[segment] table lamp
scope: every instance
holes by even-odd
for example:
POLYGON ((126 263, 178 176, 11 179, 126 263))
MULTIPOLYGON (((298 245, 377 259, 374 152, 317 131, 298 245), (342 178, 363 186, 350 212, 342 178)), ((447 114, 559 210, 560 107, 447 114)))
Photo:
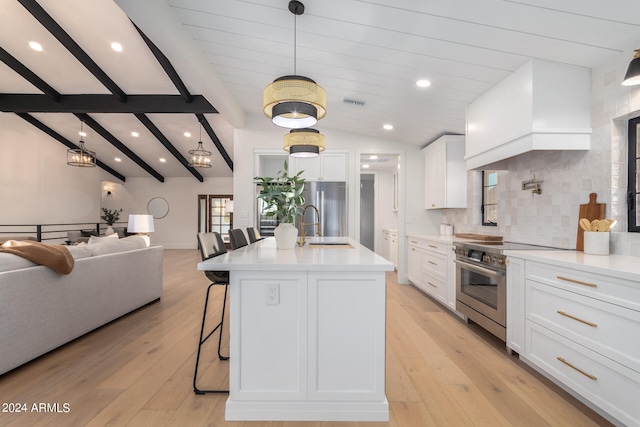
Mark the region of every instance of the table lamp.
POLYGON ((133 214, 135 215, 129 215, 127 230, 130 233, 135 233, 143 238, 148 246, 150 246, 150 238, 148 235, 148 233, 154 232, 154 225, 153 216, 151 215, 133 214))

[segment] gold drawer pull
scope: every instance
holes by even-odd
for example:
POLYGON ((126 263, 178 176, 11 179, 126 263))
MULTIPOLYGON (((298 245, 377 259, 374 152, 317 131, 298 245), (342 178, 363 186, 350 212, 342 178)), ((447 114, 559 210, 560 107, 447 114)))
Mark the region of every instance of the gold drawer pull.
POLYGON ((561 315, 572 319, 590 326, 593 327, 597 327, 597 324, 579 318, 571 315, 563 311, 557 310, 557 313, 561 315))
POLYGON ((415 248, 411 248, 412 251, 415 251, 415 248))
POLYGON ((438 247, 439 246, 431 245, 427 245, 431 248, 437 249, 438 247))
POLYGON ((587 373, 568 362, 563 358, 558 356, 557 359, 558 360, 564 364, 568 366, 582 374, 592 380, 597 380, 597 377, 593 375, 587 373))
POLYGON ((438 286, 431 283, 432 282, 427 282, 429 285, 435 288, 439 287, 438 286))
POLYGON ((427 262, 429 263, 436 266, 439 265, 437 263, 430 261, 427 262))
POLYGON ((590 287, 597 287, 597 285, 592 283, 585 282, 569 278, 561 276, 557 276, 557 279, 566 281, 590 287))

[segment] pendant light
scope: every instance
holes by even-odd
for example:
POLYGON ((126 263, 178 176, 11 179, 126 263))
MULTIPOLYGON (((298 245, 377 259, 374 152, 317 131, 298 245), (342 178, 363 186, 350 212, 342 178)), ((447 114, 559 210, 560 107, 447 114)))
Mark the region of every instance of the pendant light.
POLYGON ((634 57, 630 63, 624 79, 621 85, 627 86, 640 85, 640 49, 635 50, 635 51, 634 57))
POLYGON ((290 12, 294 14, 294 74, 290 75, 279 77, 265 88, 263 94, 263 113, 270 118, 275 125, 292 129, 306 128, 314 125, 326 115, 326 92, 310 78, 296 75, 296 56, 297 42, 296 38, 297 22, 296 16, 304 14, 304 6, 300 1, 291 0, 288 7, 290 12))
POLYGON ((84 121, 80 120, 81 126, 79 146, 76 148, 72 148, 67 150, 67 164, 71 166, 82 167, 96 167, 96 152, 85 149, 83 138, 86 135, 83 130, 83 122, 84 121))
POLYGON ((292 129, 289 133, 285 135, 283 148, 293 157, 316 157, 320 152, 325 150, 325 136, 315 129, 306 128, 304 129, 292 129))
POLYGON ((197 168, 208 168, 212 167, 211 160, 211 152, 206 150, 202 147, 201 134, 202 128, 202 124, 200 124, 199 142, 197 148, 189 151, 189 155, 191 156, 191 162, 188 164, 192 167, 197 168))

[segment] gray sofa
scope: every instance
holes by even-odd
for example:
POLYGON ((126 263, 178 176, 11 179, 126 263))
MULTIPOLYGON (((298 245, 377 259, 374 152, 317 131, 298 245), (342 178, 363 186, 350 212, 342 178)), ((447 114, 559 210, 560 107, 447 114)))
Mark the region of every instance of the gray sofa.
POLYGON ((163 277, 163 247, 147 247, 142 238, 136 235, 123 239, 99 239, 96 243, 68 248, 76 261, 73 270, 69 275, 63 275, 12 254, 0 253, 0 375, 142 306, 159 299, 162 295, 163 277))

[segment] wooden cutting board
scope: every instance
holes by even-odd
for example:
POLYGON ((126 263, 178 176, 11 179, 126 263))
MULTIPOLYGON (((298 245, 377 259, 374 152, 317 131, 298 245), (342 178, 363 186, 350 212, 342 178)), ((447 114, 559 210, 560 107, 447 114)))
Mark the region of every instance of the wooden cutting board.
POLYGON ((502 236, 488 235, 469 233, 455 233, 454 236, 460 238, 470 239, 478 241, 491 241, 493 242, 498 241, 502 241, 502 236))
MULTIPOLYGON (((579 212, 578 221, 582 218, 586 218, 590 221, 596 219, 600 220, 605 218, 605 203, 596 203, 597 194, 592 192, 589 196, 589 203, 580 205, 579 212)), ((584 247, 584 232, 578 224, 577 240, 576 245, 576 250, 583 251, 584 247)))

